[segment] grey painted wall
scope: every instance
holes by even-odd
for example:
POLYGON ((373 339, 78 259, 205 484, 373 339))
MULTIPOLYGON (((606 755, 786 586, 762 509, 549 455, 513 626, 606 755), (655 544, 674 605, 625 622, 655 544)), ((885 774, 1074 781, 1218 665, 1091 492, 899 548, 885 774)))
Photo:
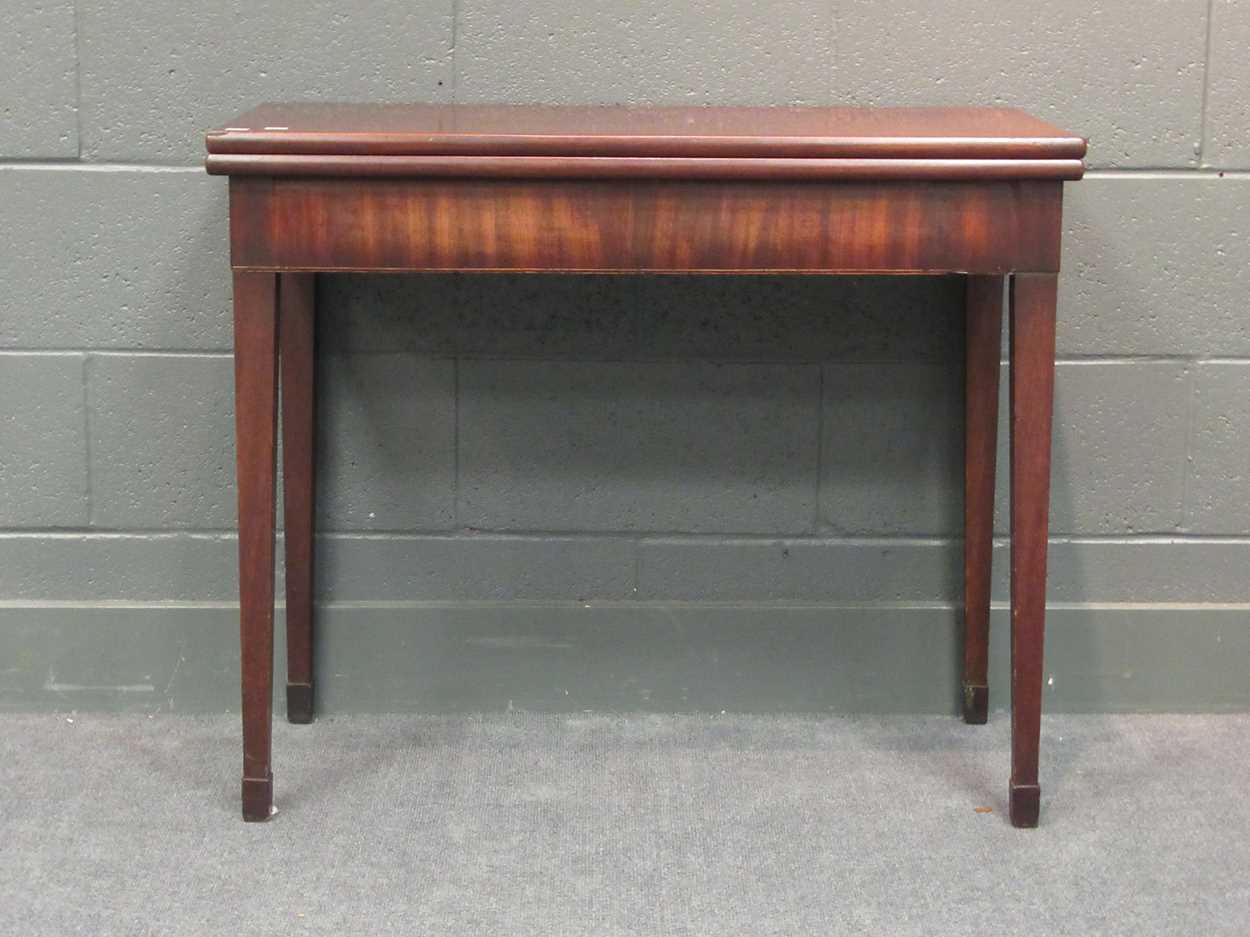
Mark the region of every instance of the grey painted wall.
MULTIPOLYGON (((221 709, 235 705, 232 395, 224 182, 201 173, 202 132, 261 99, 812 104, 1015 104, 1091 138, 1090 175, 1068 188, 1056 410, 1048 703, 1053 709, 1246 708, 1250 702, 1250 2, 1226 0, 936 4, 918 0, 581 3, 444 2, 141 4, 129 0, 0 0, 0 437, 0 706, 221 709)), ((319 281, 322 411, 320 586, 327 605, 320 671, 327 709, 624 708, 955 709, 958 619, 960 287, 956 280, 436 277, 326 277, 319 281)), ((994 703, 1005 703, 1003 615, 996 617, 994 703)), ((1006 599, 1005 550, 996 555, 996 600, 1006 599)))

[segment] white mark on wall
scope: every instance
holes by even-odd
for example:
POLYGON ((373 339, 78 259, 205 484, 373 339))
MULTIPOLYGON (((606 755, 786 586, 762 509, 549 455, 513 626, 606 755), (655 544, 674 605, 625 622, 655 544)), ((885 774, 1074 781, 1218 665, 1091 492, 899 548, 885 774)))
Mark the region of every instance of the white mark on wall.
MULTIPOLYGON (((182 665, 186 660, 185 656, 180 654, 172 671, 164 691, 164 695, 168 697, 182 665)), ((171 702, 171 711, 172 709, 172 700, 171 702)))
POLYGON ((148 693, 155 692, 155 687, 151 684, 146 683, 123 685, 87 685, 57 682, 46 682, 43 687, 44 690, 57 693, 86 692, 148 693))

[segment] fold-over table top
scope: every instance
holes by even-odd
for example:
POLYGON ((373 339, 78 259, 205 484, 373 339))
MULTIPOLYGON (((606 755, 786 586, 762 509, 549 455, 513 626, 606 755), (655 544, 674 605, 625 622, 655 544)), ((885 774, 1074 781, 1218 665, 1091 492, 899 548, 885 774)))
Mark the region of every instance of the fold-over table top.
POLYGON ((506 176, 756 178, 1072 179, 1082 175, 1086 141, 1019 110, 1007 108, 772 108, 298 103, 260 105, 207 135, 208 171, 221 174, 397 176, 506 176))

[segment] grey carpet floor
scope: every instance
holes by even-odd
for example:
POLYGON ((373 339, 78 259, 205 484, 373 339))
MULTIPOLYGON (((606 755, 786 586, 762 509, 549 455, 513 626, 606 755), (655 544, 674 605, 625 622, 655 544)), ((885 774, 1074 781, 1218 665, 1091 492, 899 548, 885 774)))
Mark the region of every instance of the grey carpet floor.
POLYGON ((276 792, 280 813, 268 824, 243 824, 237 815, 238 727, 234 717, 0 715, 0 935, 541 935, 684 934, 1079 935, 1244 935, 1250 933, 1250 804, 1247 792, 1250 716, 1057 716, 1044 719, 1042 828, 1028 832, 1011 829, 1004 812, 1009 744, 1007 717, 998 713, 987 727, 965 727, 952 718, 792 718, 635 716, 337 717, 304 727, 275 724, 276 792))

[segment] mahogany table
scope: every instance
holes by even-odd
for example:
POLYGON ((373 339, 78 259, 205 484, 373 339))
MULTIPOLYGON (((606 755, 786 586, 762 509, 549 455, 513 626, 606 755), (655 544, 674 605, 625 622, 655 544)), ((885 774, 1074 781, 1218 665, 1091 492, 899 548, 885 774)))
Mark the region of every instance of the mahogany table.
POLYGON ((272 813, 271 747, 277 406, 281 361, 289 720, 310 723, 313 711, 312 624, 314 517, 314 274, 319 271, 529 271, 626 273, 961 274, 966 276, 966 420, 963 714, 968 723, 986 722, 987 656, 999 362, 1004 280, 1010 279, 1011 696, 1012 732, 1009 814, 1015 826, 1036 826, 1056 304, 1063 181, 1081 178, 1086 141, 1013 109, 777 109, 292 104, 258 106, 207 137, 207 172, 230 176, 230 238, 233 269, 240 575, 244 820, 266 820, 272 813))

